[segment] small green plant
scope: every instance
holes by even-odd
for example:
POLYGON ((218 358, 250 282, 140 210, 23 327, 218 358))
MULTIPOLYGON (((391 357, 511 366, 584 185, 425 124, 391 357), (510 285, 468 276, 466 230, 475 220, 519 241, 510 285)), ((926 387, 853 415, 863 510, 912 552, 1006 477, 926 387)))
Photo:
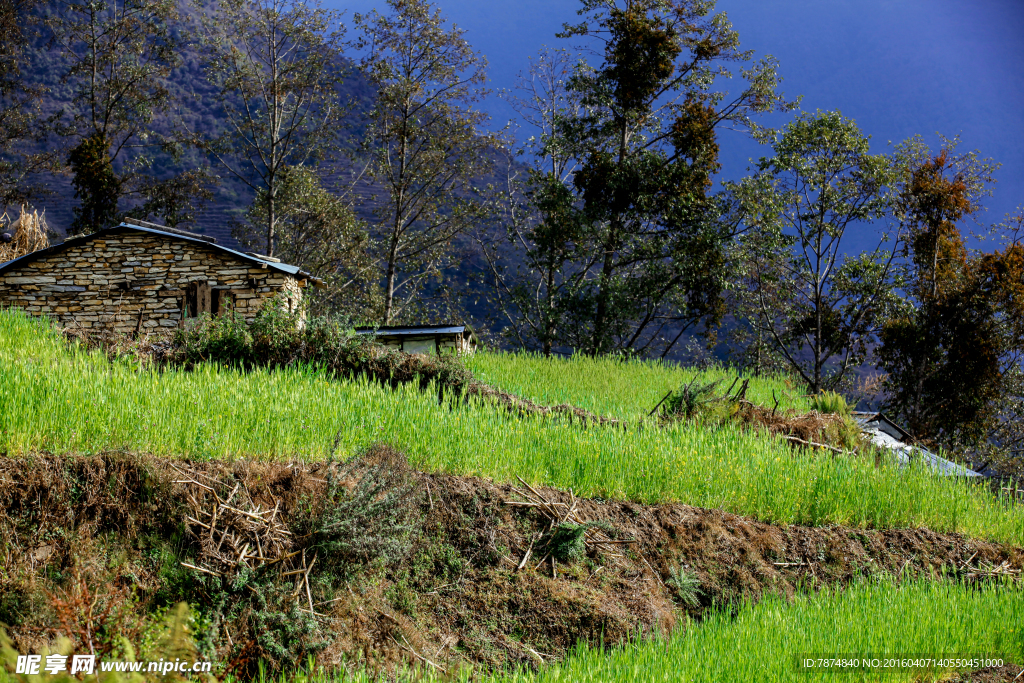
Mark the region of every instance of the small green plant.
POLYGON ((665 401, 663 412, 670 416, 681 416, 687 419, 692 419, 708 404, 714 400, 713 394, 717 388, 721 384, 721 380, 715 380, 707 382, 700 382, 695 378, 683 386, 665 401))
POLYGON ((672 587, 677 597, 681 603, 687 606, 696 607, 700 605, 699 596, 703 593, 700 589, 701 583, 695 572, 685 569, 680 565, 670 569, 670 577, 666 584, 672 587))
POLYGON ((823 414, 829 414, 848 415, 850 412, 850 408, 842 395, 832 391, 825 391, 810 398, 811 409, 823 414))
POLYGON ((609 533, 613 531, 611 525, 603 521, 592 521, 581 524, 577 524, 566 522, 561 524, 555 528, 548 543, 549 553, 556 559, 568 562, 573 562, 583 559, 586 553, 585 540, 586 532, 592 528, 599 528, 609 533))

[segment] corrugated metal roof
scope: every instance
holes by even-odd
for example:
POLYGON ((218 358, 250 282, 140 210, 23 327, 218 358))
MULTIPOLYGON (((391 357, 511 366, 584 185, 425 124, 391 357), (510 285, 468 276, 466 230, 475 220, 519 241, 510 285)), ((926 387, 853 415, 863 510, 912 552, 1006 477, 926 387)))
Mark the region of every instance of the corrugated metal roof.
POLYGON ((301 279, 307 278, 319 283, 319 279, 303 271, 298 266, 268 261, 213 243, 199 237, 188 236, 181 231, 172 232, 130 223, 122 223, 117 226, 103 229, 88 235, 69 239, 64 242, 28 254, 0 265, 0 274, 35 260, 40 257, 58 253, 73 246, 98 238, 127 231, 134 231, 158 235, 172 239, 195 243, 209 249, 301 279))
POLYGON ((864 433, 874 445, 892 451, 900 467, 906 467, 915 459, 923 463, 930 469, 938 474, 971 478, 986 478, 984 475, 941 457, 919 446, 908 443, 912 438, 909 433, 882 413, 853 412, 852 416, 864 433))
POLYGON ((441 334, 464 334, 466 330, 466 326, 417 326, 395 327, 358 327, 354 330, 359 334, 374 334, 377 336, 407 336, 441 334))

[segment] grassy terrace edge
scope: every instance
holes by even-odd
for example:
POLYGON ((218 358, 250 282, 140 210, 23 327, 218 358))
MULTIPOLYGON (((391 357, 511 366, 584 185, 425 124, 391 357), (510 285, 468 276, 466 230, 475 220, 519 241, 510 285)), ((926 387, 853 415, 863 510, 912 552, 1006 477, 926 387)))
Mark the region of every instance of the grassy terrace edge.
MULTIPOLYGON (((948 582, 919 579, 901 585, 888 580, 859 582, 843 589, 828 588, 815 593, 798 593, 793 599, 772 595, 759 602, 715 610, 699 623, 689 619, 668 639, 642 639, 630 645, 607 649, 580 645, 565 661, 552 663, 535 672, 520 670, 480 677, 465 669, 454 676, 442 675, 424 667, 397 677, 399 681, 479 680, 483 683, 622 683, 638 681, 753 681, 768 683, 823 681, 913 681, 919 683, 946 680, 952 671, 971 671, 972 667, 897 668, 865 667, 863 661, 872 657, 939 658, 995 657, 1018 666, 1024 658, 1024 629, 1017 618, 1024 608, 1024 591, 1007 585, 969 586, 948 582), (798 668, 798 660, 856 655, 858 666, 837 671, 833 668, 798 668), (891 625, 900 624, 897 639, 891 625)), ((294 683, 325 683, 343 680, 364 683, 381 679, 358 672, 340 679, 329 675, 299 676, 288 679, 294 683)))
MULTIPOLYGON (((580 355, 546 358, 538 352, 479 352, 466 358, 466 364, 477 379, 487 384, 545 405, 567 403, 600 415, 625 420, 635 420, 645 417, 666 394, 697 378, 702 382, 720 381, 718 393, 725 391, 737 377, 736 371, 714 366, 704 369, 688 368, 658 360, 628 359, 580 355)), ((754 403, 773 405, 778 398, 780 410, 792 409, 799 413, 810 411, 810 401, 786 378, 747 377, 750 383, 746 397, 754 403)))
POLYGON ((654 503, 677 501, 783 523, 872 527, 927 527, 1024 546, 1024 511, 1007 507, 986 491, 965 483, 938 478, 919 468, 902 471, 864 459, 795 453, 783 442, 730 427, 713 430, 682 424, 663 429, 583 426, 555 418, 511 415, 501 409, 475 401, 465 405, 407 385, 394 390, 366 381, 335 381, 314 368, 242 372, 205 364, 192 371, 152 371, 72 348, 44 322, 8 310, 0 315, 0 449, 12 457, 40 452, 85 453, 120 449, 189 458, 324 458, 334 447, 344 457, 382 440, 406 453, 414 467, 511 481, 518 475, 532 482, 575 491, 579 495, 654 503))

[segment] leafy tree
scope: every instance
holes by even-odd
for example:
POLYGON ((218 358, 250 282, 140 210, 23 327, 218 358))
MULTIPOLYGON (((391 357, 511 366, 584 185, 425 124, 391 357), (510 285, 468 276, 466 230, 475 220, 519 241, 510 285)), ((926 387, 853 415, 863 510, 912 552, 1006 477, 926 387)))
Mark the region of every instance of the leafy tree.
POLYGON ((111 145, 105 135, 98 133, 83 141, 70 152, 68 159, 73 175, 72 184, 75 189, 75 196, 81 203, 73 209, 74 219, 69 232, 92 232, 119 222, 118 203, 121 192, 120 180, 115 172, 109 154, 111 145))
MULTIPOLYGON (((779 325, 794 317, 794 303, 786 270, 787 262, 781 259, 762 259, 758 256, 780 248, 779 235, 773 231, 750 230, 732 243, 728 250, 730 277, 724 296, 727 313, 724 317, 718 340, 727 348, 729 362, 746 372, 759 376, 787 374, 790 370, 789 361, 778 348, 770 327, 762 323, 762 310, 771 311, 773 320, 779 325)), ((741 208, 734 203, 733 214, 742 221, 741 208)))
POLYGON ((127 216, 144 220, 157 220, 170 227, 194 223, 204 203, 211 200, 214 196, 213 189, 219 179, 210 172, 208 167, 202 166, 197 168, 186 170, 166 180, 160 180, 151 176, 143 176, 139 178, 137 193, 145 199, 142 203, 125 212, 127 216))
POLYGON ((773 145, 774 157, 760 159, 755 175, 731 186, 750 230, 739 240, 749 276, 749 289, 758 306, 755 322, 814 394, 837 387, 850 370, 866 360, 879 317, 892 303, 895 250, 884 248, 889 240, 901 240, 901 231, 886 232, 874 250, 851 258, 841 250, 848 232, 892 215, 891 191, 899 177, 892 158, 869 154, 869 141, 853 122, 834 112, 803 114, 780 131, 761 131, 761 141, 773 145), (776 302, 785 302, 781 311, 776 302))
POLYGON ((582 0, 580 25, 566 25, 561 37, 585 39, 590 45, 603 44, 598 66, 580 65, 569 82, 569 89, 580 97, 581 112, 559 117, 550 143, 579 164, 567 186, 588 230, 577 244, 576 263, 588 273, 572 302, 568 342, 596 354, 622 349, 668 353, 686 330, 719 317, 725 276, 724 248, 732 233, 720 219, 722 204, 707 193, 718 167, 717 129, 724 125, 749 126, 751 115, 790 108, 777 93, 776 61, 769 57, 740 72, 744 84, 732 94, 715 89, 717 77, 731 75, 728 64, 751 62, 752 52, 739 50, 739 37, 723 14, 710 15, 715 3, 702 0, 582 0))
POLYGON ((520 74, 516 88, 522 95, 505 94, 506 98, 524 121, 536 131, 520 148, 515 156, 509 156, 500 235, 488 242, 481 238, 480 242, 493 279, 494 300, 508 322, 506 333, 522 348, 539 348, 547 357, 567 336, 562 329, 567 313, 566 308, 586 276, 586 269, 575 265, 576 246, 584 234, 582 214, 574 208, 575 198, 569 187, 575 161, 553 143, 556 121, 561 117, 578 115, 580 108, 579 97, 567 90, 566 83, 573 70, 572 60, 564 50, 543 49, 525 74, 520 74), (536 165, 523 173, 515 157, 529 157, 536 165))
POLYGON ((996 166, 972 153, 954 155, 956 141, 948 141, 933 158, 918 139, 905 147, 908 175, 901 197, 910 229, 906 249, 906 297, 902 308, 888 319, 881 333, 880 361, 887 374, 887 408, 901 416, 915 434, 947 445, 955 441, 977 446, 1000 423, 999 414, 1012 396, 1007 392, 1020 369, 1020 357, 1024 349, 1024 248, 1013 242, 1003 250, 985 254, 972 253, 959 223, 981 210, 980 198, 987 193, 996 166))
POLYGON ((156 188, 152 181, 147 182, 142 172, 151 164, 153 151, 168 150, 173 141, 156 133, 156 119, 168 109, 171 97, 164 82, 180 59, 173 28, 179 16, 174 0, 59 0, 45 21, 66 65, 61 81, 70 84, 72 95, 56 119, 56 131, 74 144, 68 156, 77 197, 81 201, 69 230, 71 234, 98 230, 117 220, 119 201, 134 194, 148 198, 142 191, 156 188))
MULTIPOLYGON (((319 176, 314 170, 302 167, 287 167, 281 172, 279 190, 275 207, 278 216, 276 234, 278 256, 285 261, 302 267, 325 282, 324 289, 312 290, 311 302, 314 313, 343 313, 355 318, 363 317, 372 305, 372 291, 366 283, 373 265, 367 253, 368 239, 365 227, 342 198, 323 188, 319 176)), ((260 244, 262 237, 257 227, 265 225, 268 208, 267 193, 263 191, 249 210, 250 233, 241 232, 239 236, 245 245, 260 244)))
POLYGON ((382 189, 374 208, 380 233, 375 252, 383 271, 383 309, 380 319, 386 325, 401 317, 417 300, 429 278, 439 278, 444 269, 455 263, 451 241, 485 219, 488 209, 473 187, 473 180, 489 170, 494 138, 478 130, 488 117, 472 106, 483 97, 486 61, 473 51, 459 28, 447 28, 439 10, 423 0, 388 0, 389 15, 374 13, 355 17, 368 53, 362 65, 378 92, 364 142, 369 156, 368 176, 382 189))
POLYGON ((280 213, 277 199, 288 168, 333 158, 339 147, 345 108, 338 101, 337 87, 344 77, 343 32, 338 13, 321 7, 319 3, 293 3, 282 0, 210 0, 200 29, 205 73, 220 93, 225 133, 217 135, 193 133, 194 141, 259 196, 264 208, 260 213, 263 253, 275 256, 280 213))

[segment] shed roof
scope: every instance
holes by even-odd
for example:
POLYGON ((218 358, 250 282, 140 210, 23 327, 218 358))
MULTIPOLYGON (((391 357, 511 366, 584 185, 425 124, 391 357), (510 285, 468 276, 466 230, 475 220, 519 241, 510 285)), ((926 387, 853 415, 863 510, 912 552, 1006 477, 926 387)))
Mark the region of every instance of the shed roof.
POLYGON ((391 326, 369 327, 358 327, 354 330, 359 334, 374 334, 377 336, 410 336, 425 335, 448 334, 465 334, 467 329, 465 325, 458 326, 454 325, 448 326, 431 326, 391 326))
POLYGON ((911 443, 913 439, 908 432, 882 413, 855 412, 851 415, 865 434, 876 446, 888 449, 893 452, 900 466, 907 466, 916 457, 935 473, 946 476, 955 476, 973 478, 984 478, 984 475, 941 457, 921 447, 911 443))
POLYGON ((99 238, 129 232, 138 232, 156 235, 170 239, 198 244, 208 249, 300 279, 309 279, 319 284, 320 280, 296 266, 262 259, 256 256, 240 252, 217 244, 210 239, 176 230, 158 227, 148 227, 125 222, 87 235, 67 239, 63 242, 25 255, 0 265, 0 275, 43 257, 59 253, 69 248, 80 245, 99 238))

